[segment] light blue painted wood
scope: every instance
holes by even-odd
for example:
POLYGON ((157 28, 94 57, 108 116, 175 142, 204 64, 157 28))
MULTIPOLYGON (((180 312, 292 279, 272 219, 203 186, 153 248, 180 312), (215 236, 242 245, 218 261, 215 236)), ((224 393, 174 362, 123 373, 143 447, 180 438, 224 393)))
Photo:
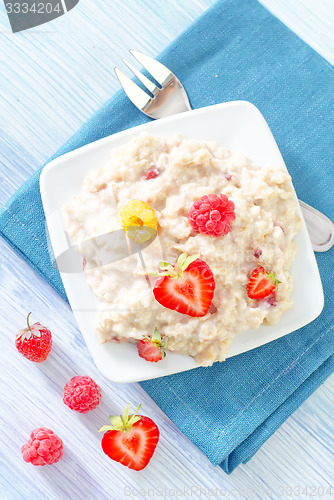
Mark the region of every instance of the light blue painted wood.
MULTIPOLYGON (((205 457, 166 417, 137 384, 116 385, 102 379, 94 366, 68 307, 43 280, 4 243, 0 241, 0 325, 1 330, 0 439, 0 498, 5 500, 48 499, 90 499, 153 498, 162 492, 164 498, 180 497, 205 498, 217 488, 217 497, 244 498, 284 498, 289 496, 289 487, 309 487, 308 494, 316 498, 331 498, 318 489, 333 480, 334 460, 333 450, 334 376, 316 391, 268 441, 248 464, 241 466, 229 477, 219 468, 214 468, 205 457), (142 410, 156 421, 161 431, 161 439, 151 464, 140 474, 109 461, 100 450, 100 436, 95 432, 111 413, 119 413, 129 400, 135 405, 142 402, 142 410), (41 425, 50 426, 65 442, 65 457, 53 467, 35 468, 23 462, 20 449, 32 429, 41 425), (38 320, 50 327, 54 337, 54 346, 48 360, 40 365, 32 364, 17 353, 14 346, 15 332, 24 326, 26 312, 31 310, 34 322, 38 320), (79 415, 69 410, 61 401, 63 385, 75 374, 89 374, 100 384, 103 390, 103 401, 96 411, 86 415, 79 415)), ((11 34, 2 2, 0 6, 0 203, 4 203, 26 178, 60 146, 73 132, 119 88, 112 69, 129 48, 136 48, 154 56, 206 9, 213 4, 213 0, 202 0, 126 1, 81 0, 77 7, 67 15, 48 25, 15 35, 11 34)), ((261 0, 275 14, 333 64, 334 11, 331 0, 261 0)), ((291 498, 307 498, 302 494, 296 489, 291 498)))

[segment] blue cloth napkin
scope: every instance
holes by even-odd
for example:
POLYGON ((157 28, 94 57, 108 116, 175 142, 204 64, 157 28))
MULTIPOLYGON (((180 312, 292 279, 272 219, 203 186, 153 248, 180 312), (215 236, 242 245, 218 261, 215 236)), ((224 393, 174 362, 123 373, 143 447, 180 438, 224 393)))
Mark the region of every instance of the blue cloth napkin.
MULTIPOLYGON (((186 87, 193 107, 197 108, 226 101, 241 99, 251 101, 261 110, 268 122, 281 150, 299 196, 333 218, 334 112, 334 72, 330 65, 254 0, 221 0, 207 11, 160 55, 159 59, 176 73, 186 87)), ((334 271, 334 249, 324 254, 318 254, 317 258, 325 293, 325 308, 320 317, 311 324, 274 342, 212 366, 145 382, 141 384, 161 408, 190 439, 204 452, 213 464, 220 465, 229 474, 240 462, 247 462, 259 448, 287 418, 332 372, 334 367, 333 308, 328 304, 333 295, 334 271)), ((51 267, 44 230, 44 217, 39 191, 39 171, 14 195, 0 215, 1 234, 31 266, 67 300, 58 272, 51 267)), ((116 132, 146 122, 147 118, 136 109, 120 91, 95 114, 54 156, 59 155, 116 132)))

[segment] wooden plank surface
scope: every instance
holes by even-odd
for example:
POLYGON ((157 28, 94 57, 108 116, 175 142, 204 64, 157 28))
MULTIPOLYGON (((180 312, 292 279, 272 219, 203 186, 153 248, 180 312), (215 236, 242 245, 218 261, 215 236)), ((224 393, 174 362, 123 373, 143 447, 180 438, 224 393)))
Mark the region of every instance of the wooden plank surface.
MULTIPOLYGON (((241 466, 229 477, 218 467, 213 467, 202 453, 175 427, 137 384, 115 385, 103 379, 96 370, 73 319, 70 309, 14 251, 0 240, 0 310, 1 340, 0 361, 1 371, 0 498, 5 500, 48 499, 104 499, 172 497, 187 498, 268 498, 330 498, 329 491, 320 489, 333 482, 334 460, 333 454, 334 376, 330 379, 304 403, 265 444, 249 463, 241 466), (142 403, 142 411, 156 421, 161 431, 161 439, 153 460, 147 469, 138 474, 106 459, 100 451, 100 437, 95 431, 110 413, 119 413, 128 401, 142 403), (61 436, 66 444, 65 455, 57 466, 36 468, 22 462, 20 448, 32 429, 41 425, 48 426, 61 436), (54 335, 54 348, 47 361, 41 365, 31 363, 18 355, 13 344, 14 333, 24 326, 25 316, 32 309, 33 319, 48 324, 54 335), (75 374, 89 374, 100 384, 103 390, 103 399, 99 408, 91 414, 79 415, 70 411, 61 401, 63 386, 75 374)), ((112 70, 131 47, 155 56, 207 8, 213 4, 213 0, 141 0, 122 1, 82 0, 69 14, 47 25, 14 35, 10 32, 4 5, 0 4, 0 203, 4 203, 15 190, 96 110, 120 87, 112 70)), ((334 60, 334 8, 331 0, 261 0, 268 8, 332 64, 334 60)))

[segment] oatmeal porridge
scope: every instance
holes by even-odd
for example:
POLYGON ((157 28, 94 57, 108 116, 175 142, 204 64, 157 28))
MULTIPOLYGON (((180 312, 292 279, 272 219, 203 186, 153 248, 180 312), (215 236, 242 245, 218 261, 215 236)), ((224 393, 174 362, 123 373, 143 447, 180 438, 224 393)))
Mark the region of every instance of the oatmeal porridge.
POLYGON ((99 301, 99 308, 96 333, 100 341, 126 341, 137 343, 157 329, 166 340, 168 350, 194 357, 198 364, 205 366, 226 359, 232 339, 239 332, 260 327, 262 323, 275 324, 291 305, 292 278, 289 270, 296 253, 294 238, 300 227, 300 220, 297 215, 297 202, 289 174, 281 167, 256 165, 240 153, 231 151, 214 143, 186 140, 179 137, 164 137, 140 135, 127 144, 112 151, 109 164, 93 172, 84 180, 82 191, 63 207, 64 222, 72 242, 78 246, 85 259, 85 273, 88 284, 99 301), (119 257, 106 262, 101 258, 102 252, 115 255, 119 250, 119 257), (117 242, 108 247, 108 234, 119 234, 117 242), (136 251, 122 254, 121 248, 133 249, 136 245, 136 251))

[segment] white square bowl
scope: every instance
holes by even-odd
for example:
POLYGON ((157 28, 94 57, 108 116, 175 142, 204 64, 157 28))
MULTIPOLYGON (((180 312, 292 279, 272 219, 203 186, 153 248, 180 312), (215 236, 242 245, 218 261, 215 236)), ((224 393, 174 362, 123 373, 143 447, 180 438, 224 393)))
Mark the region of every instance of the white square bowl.
MULTIPOLYGON (((88 173, 103 166, 108 162, 111 150, 127 142, 139 133, 144 132, 162 136, 180 135, 185 139, 213 141, 234 151, 241 151, 252 161, 263 165, 274 164, 286 170, 284 162, 273 136, 263 116, 255 106, 245 101, 237 101, 216 105, 175 115, 139 126, 107 137, 64 155, 52 161, 43 169, 40 180, 40 189, 50 237, 55 256, 59 255, 64 247, 65 228, 59 216, 61 206, 81 191, 82 183, 88 173)), ((150 363, 139 357, 135 345, 111 343, 99 344, 94 332, 97 314, 96 299, 87 284, 84 273, 60 273, 72 309, 90 352, 100 372, 108 379, 114 382, 134 382, 164 376, 198 367, 193 358, 171 352, 159 363, 150 363)), ((300 209, 298 214, 302 221, 302 227, 296 238, 298 248, 296 258, 291 269, 294 282, 294 289, 292 295, 293 304, 290 310, 285 313, 277 324, 272 326, 262 325, 256 330, 248 330, 235 336, 230 351, 230 357, 263 345, 298 329, 314 320, 322 311, 324 300, 322 286, 316 261, 302 213, 300 209)))

